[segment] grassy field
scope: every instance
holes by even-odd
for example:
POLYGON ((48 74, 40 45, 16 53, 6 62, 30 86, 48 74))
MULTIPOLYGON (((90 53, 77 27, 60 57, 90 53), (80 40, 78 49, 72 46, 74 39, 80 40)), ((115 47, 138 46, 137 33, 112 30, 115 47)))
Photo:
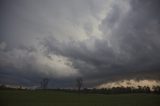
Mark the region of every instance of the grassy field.
POLYGON ((108 95, 88 94, 67 93, 60 91, 0 91, 0 106, 160 106, 160 95, 146 94, 126 94, 108 95))

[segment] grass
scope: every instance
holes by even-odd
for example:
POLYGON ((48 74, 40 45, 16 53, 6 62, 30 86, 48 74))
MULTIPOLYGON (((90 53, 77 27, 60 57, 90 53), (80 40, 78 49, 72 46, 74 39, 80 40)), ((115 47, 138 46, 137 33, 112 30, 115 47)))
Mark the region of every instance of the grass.
POLYGON ((67 93, 60 91, 19 91, 5 90, 7 91, 2 90, 1 92, 0 90, 0 106, 160 106, 160 95, 148 94, 126 94, 108 95, 88 94, 67 93))

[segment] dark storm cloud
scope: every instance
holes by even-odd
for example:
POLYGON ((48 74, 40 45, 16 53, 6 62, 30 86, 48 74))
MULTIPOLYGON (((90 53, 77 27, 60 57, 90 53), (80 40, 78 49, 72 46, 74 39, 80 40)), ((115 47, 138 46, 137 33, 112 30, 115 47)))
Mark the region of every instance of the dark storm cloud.
POLYGON ((73 63, 74 67, 80 69, 79 71, 82 73, 83 77, 89 78, 92 80, 96 79, 97 80, 103 80, 105 81, 125 79, 159 79, 160 71, 159 73, 160 67, 159 68, 160 60, 160 55, 159 57, 160 49, 160 45, 159 41, 160 37, 159 33, 160 23, 159 19, 160 19, 159 9, 157 3, 159 2, 155 0, 156 1, 143 1, 137 2, 139 1, 132 2, 130 9, 125 13, 123 13, 124 9, 115 5, 113 9, 103 21, 100 27, 103 32, 103 38, 102 40, 92 39, 81 42, 76 42, 72 41, 65 43, 60 43, 55 41, 54 42, 55 38, 48 40, 46 45, 48 46, 50 51, 70 58, 73 63), (88 42, 92 42, 94 40, 94 48, 92 51, 87 45, 88 42), (107 34, 110 29, 112 32, 111 34, 107 34))
POLYGON ((54 1, 49 1, 37 3, 37 1, 9 2, 2 2, 1 10, 1 14, 5 14, 1 18, 1 23, 0 27, 3 31, 0 34, 1 41, 0 46, 0 83, 16 83, 30 85, 38 84, 40 79, 44 77, 49 77, 53 82, 55 86, 74 86, 73 81, 76 77, 80 77, 84 78, 86 85, 91 86, 104 82, 128 79, 150 79, 159 80, 160 72, 160 34, 160 16, 159 12, 160 8, 160 4, 159 0, 122 0, 117 2, 113 0, 103 1, 89 1, 91 0, 83 1, 62 1, 56 0, 54 1))

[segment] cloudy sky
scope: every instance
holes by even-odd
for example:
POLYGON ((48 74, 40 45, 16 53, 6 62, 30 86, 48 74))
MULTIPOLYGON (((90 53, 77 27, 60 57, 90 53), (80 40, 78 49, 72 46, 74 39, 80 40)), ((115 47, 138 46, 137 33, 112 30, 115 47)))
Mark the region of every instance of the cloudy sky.
POLYGON ((160 11, 160 0, 1 0, 0 3, 0 83, 5 84, 31 86, 39 86, 42 78, 50 78, 50 86, 59 87, 73 87, 75 84, 75 78, 82 77, 85 83, 85 86, 92 87, 110 82, 125 80, 137 81, 142 80, 149 80, 156 81, 160 80, 160 11))

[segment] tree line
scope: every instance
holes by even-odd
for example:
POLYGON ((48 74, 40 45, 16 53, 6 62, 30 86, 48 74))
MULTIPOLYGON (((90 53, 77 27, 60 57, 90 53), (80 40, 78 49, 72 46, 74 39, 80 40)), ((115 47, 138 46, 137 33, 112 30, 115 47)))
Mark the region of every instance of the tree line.
MULTIPOLYGON (((83 80, 80 76, 80 78, 77 78, 76 81, 76 85, 77 89, 64 89, 60 88, 54 89, 50 89, 48 88, 49 80, 48 78, 43 78, 40 82, 40 88, 36 89, 37 90, 50 90, 59 91, 72 92, 85 93, 89 93, 104 94, 115 94, 124 93, 122 94, 127 93, 153 93, 160 94, 160 86, 154 86, 151 88, 147 86, 139 86, 135 88, 136 87, 122 87, 124 86, 119 87, 105 88, 98 89, 96 88, 88 89, 90 88, 83 88, 83 80)), ((8 89, 13 90, 17 89, 19 90, 30 90, 26 88, 27 89, 25 89, 20 85, 19 87, 15 88, 8 87, 4 85, 0 85, 0 90, 4 90, 8 89)))

